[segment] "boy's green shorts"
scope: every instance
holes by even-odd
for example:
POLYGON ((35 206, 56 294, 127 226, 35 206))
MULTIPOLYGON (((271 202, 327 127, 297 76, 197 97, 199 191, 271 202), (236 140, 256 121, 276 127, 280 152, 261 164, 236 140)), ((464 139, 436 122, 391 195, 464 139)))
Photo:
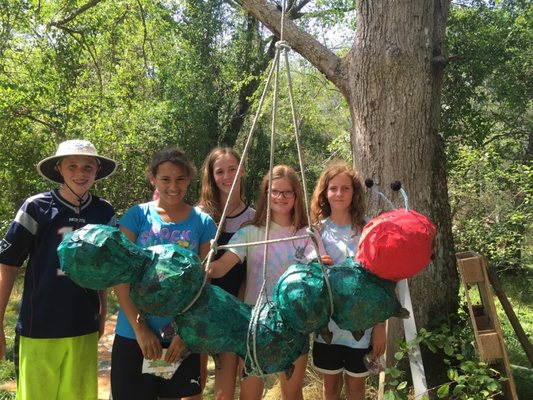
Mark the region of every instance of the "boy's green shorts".
POLYGON ((37 339, 20 336, 19 361, 19 378, 17 382, 17 400, 48 400, 52 399, 63 400, 77 399, 82 400, 94 400, 98 398, 97 379, 97 354, 98 332, 75 337, 52 339, 37 339))

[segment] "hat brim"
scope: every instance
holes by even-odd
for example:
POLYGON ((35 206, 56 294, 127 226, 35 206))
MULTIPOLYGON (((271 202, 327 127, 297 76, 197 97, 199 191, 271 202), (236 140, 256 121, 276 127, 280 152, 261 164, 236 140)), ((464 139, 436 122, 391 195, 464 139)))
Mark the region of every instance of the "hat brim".
MULTIPOLYGON (((50 181, 57 183, 63 183, 64 180, 61 174, 57 171, 56 166, 59 161, 63 158, 69 156, 69 154, 58 156, 52 156, 44 159, 38 163, 36 167, 40 175, 50 181)), ((118 166, 118 163, 114 160, 105 157, 92 155, 84 155, 86 156, 93 157, 99 160, 100 166, 95 178, 95 182, 99 181, 115 173, 118 166)), ((81 154, 70 154, 78 156, 81 154)))

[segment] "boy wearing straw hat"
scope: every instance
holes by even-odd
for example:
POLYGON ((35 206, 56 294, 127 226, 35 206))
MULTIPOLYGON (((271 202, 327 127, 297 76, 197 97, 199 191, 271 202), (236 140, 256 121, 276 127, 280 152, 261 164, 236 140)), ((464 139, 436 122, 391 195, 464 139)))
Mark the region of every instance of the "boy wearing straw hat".
POLYGON ((3 323, 6 307, 19 269, 28 257, 24 286, 16 330, 16 340, 19 348, 14 355, 16 369, 18 366, 17 399, 45 400, 52 399, 87 399, 93 400, 97 398, 97 341, 103 330, 107 306, 106 293, 85 289, 77 285, 61 272, 56 250, 65 234, 89 223, 116 225, 114 208, 106 201, 89 193, 93 183, 113 174, 118 164, 112 159, 98 155, 93 145, 86 140, 68 140, 60 144, 55 155, 38 162, 37 170, 45 178, 62 186, 58 189, 38 194, 27 199, 21 207, 0 244, 0 320, 2 327, 0 334, 0 358, 6 354, 6 343, 3 323))

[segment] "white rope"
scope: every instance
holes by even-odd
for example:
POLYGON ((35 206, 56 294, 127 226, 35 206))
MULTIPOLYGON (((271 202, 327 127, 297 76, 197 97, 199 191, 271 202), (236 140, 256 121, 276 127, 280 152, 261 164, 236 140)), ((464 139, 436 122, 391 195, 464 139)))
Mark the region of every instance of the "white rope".
POLYGON ((258 359, 257 346, 257 332, 261 306, 268 301, 267 286, 268 244, 286 241, 310 238, 319 261, 328 292, 330 304, 330 317, 333 313, 333 302, 330 283, 320 256, 315 230, 309 226, 306 236, 296 236, 270 240, 269 235, 271 219, 271 196, 267 194, 267 212, 265 226, 265 239, 261 241, 231 245, 216 246, 228 212, 230 200, 232 197, 243 168, 244 161, 251 145, 252 139, 273 74, 275 73, 272 111, 271 130, 271 143, 269 165, 268 193, 271 193, 272 183, 272 172, 274 165, 275 141, 279 76, 279 69, 280 51, 284 52, 289 88, 289 94, 299 161, 304 201, 308 222, 311 223, 308 200, 308 193, 304 174, 305 170, 299 135, 299 131, 295 107, 287 51, 291 49, 283 37, 286 0, 284 0, 282 6, 280 40, 275 44, 276 49, 275 56, 264 87, 252 125, 250 129, 237 171, 219 222, 215 236, 211 243, 210 251, 204 260, 206 272, 200 289, 193 300, 182 312, 186 311, 191 307, 201 294, 210 272, 210 264, 215 253, 221 249, 260 245, 264 245, 263 266, 263 282, 252 313, 247 335, 247 350, 246 359, 250 359, 251 369, 261 376, 265 376, 258 359), (252 345, 250 348, 250 336, 252 340, 252 345))
MULTIPOLYGON (((299 125, 296 116, 296 109, 294 100, 292 80, 290 70, 287 51, 284 51, 284 56, 287 75, 290 102, 292 114, 294 130, 298 154, 303 192, 304 192, 304 202, 309 225, 311 227, 310 209, 308 200, 308 196, 303 157, 303 153, 301 147, 299 125)), ((325 267, 322 262, 319 251, 318 242, 314 234, 313 229, 308 229, 308 234, 311 239, 320 264, 324 280, 328 293, 328 298, 330 305, 330 317, 334 314, 334 306, 331 286, 325 267)))
MULTIPOLYGON (((252 335, 252 357, 251 361, 252 369, 255 369, 261 377, 265 375, 259 363, 257 351, 257 334, 259 317, 264 297, 265 303, 269 300, 266 291, 267 277, 268 245, 264 243, 263 266, 262 277, 263 279, 260 291, 255 304, 249 326, 247 337, 247 347, 249 350, 250 335, 252 335)), ((277 45, 275 61, 273 67, 275 71, 272 111, 271 124, 271 137, 268 179, 267 206, 267 210, 265 226, 265 241, 269 241, 269 235, 271 219, 271 198, 270 194, 272 189, 272 173, 274 164, 275 142, 278 92, 279 76, 279 61, 280 47, 277 45)), ((281 20, 281 29, 280 40, 283 41, 283 22, 285 11, 286 1, 284 0, 282 5, 281 20)))
MULTIPOLYGON (((190 309, 200 296, 207 282, 210 270, 210 265, 213 255, 217 252, 212 249, 216 248, 216 244, 221 233, 229 206, 229 199, 231 199, 236 186, 236 180, 240 175, 243 168, 245 157, 251 146, 253 134, 255 130, 266 95, 274 71, 273 64, 268 76, 259 102, 257 111, 255 115, 241 156, 241 160, 237 169, 235 178, 230 189, 229 195, 219 222, 215 236, 211 243, 211 248, 205 259, 201 263, 205 264, 204 271, 205 271, 203 280, 201 286, 195 296, 191 301, 179 314, 182 314, 190 309)), ((274 63, 278 57, 279 59, 279 54, 276 53, 274 63)))
POLYGON ((218 249, 222 249, 235 248, 253 246, 264 244, 269 244, 282 242, 287 241, 291 241, 299 239, 305 239, 309 238, 309 235, 301 235, 299 236, 295 236, 283 238, 276 239, 272 239, 261 241, 242 243, 228 245, 224 245, 218 246, 218 249))

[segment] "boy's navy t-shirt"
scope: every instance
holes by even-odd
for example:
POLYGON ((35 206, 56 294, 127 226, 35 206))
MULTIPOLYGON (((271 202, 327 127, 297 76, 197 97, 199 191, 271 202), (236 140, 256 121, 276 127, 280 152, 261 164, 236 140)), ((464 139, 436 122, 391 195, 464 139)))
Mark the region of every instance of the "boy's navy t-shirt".
POLYGON ((21 207, 0 245, 0 263, 20 267, 29 255, 24 281, 24 287, 17 326, 17 332, 23 336, 35 338, 58 338, 79 336, 99 330, 99 301, 97 292, 77 285, 60 270, 57 249, 65 234, 88 224, 99 224, 116 225, 114 209, 108 202, 96 196, 90 195, 80 208, 68 202, 60 196, 58 190, 36 195, 27 199, 21 207))

